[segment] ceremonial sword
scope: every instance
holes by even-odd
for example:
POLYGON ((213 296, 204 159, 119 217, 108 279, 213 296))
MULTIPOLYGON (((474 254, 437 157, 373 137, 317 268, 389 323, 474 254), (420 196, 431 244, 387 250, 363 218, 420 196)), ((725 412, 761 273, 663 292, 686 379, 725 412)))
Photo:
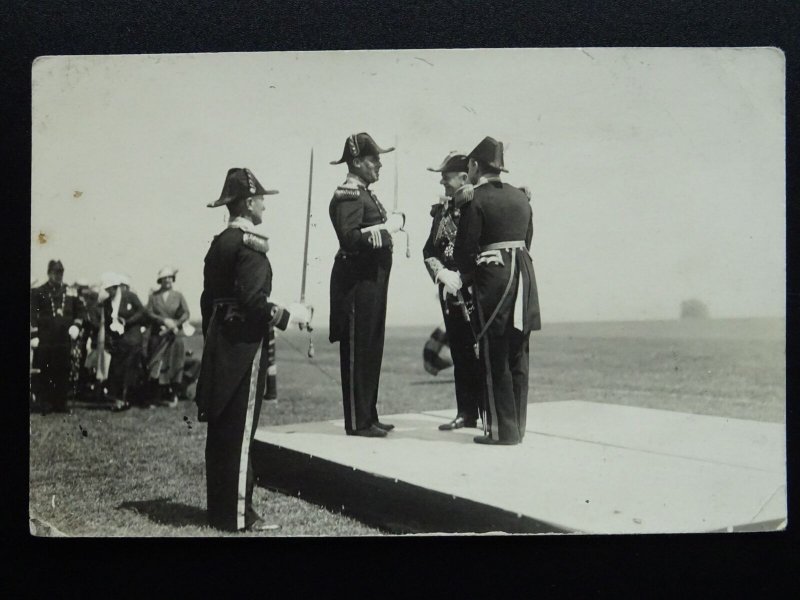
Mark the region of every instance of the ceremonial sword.
MULTIPOLYGON (((398 186, 398 164, 399 160, 398 158, 399 154, 396 154, 394 164, 394 188, 393 211, 397 212, 399 203, 398 186)), ((405 234, 407 242, 406 249, 406 257, 410 258, 411 254, 410 249, 410 238, 408 233, 403 228, 399 229, 405 234)), ((398 138, 396 134, 395 139, 395 148, 398 148, 398 138)))
MULTIPOLYGON (((313 148, 312 146, 310 157, 307 209, 303 261, 301 286, 300 303, 305 304, 306 282, 308 259, 308 249, 310 228, 311 205, 313 170, 313 148)), ((313 358, 315 353, 313 342, 313 329, 310 323, 304 325, 309 334, 309 342, 307 354, 308 358, 313 358)), ((303 324, 300 324, 300 330, 304 328, 303 324)))

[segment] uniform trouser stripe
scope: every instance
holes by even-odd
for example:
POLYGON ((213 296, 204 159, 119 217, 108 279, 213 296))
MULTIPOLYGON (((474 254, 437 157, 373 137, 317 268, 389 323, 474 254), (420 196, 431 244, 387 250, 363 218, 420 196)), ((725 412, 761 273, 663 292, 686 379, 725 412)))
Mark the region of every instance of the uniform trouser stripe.
POLYGON ((250 445, 255 407, 260 361, 263 346, 259 345, 254 357, 251 370, 248 398, 240 455, 238 489, 237 518, 237 529, 245 529, 245 518, 247 494, 247 481, 250 445))
POLYGON ((356 414, 355 383, 355 348, 356 344, 355 335, 355 299, 351 307, 349 322, 349 401, 351 430, 358 429, 356 414))
MULTIPOLYGON (((480 341, 484 360, 485 377, 486 381, 485 385, 488 415, 484 414, 484 429, 488 421, 490 436, 494 439, 499 439, 499 433, 497 413, 494 394, 490 355, 490 351, 487 336, 483 336, 480 341), (490 418, 486 419, 487 415, 490 418)), ((479 321, 482 325, 484 321, 483 311, 476 293, 475 304, 478 311, 479 321)))

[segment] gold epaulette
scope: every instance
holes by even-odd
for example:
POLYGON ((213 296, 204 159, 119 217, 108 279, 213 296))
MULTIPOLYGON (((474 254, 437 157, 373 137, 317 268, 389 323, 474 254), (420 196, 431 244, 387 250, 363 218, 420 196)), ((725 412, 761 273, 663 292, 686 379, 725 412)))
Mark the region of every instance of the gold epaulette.
POLYGON ((339 199, 353 200, 360 197, 360 188, 352 188, 340 186, 335 189, 334 198, 339 199))
POLYGON ((268 238, 252 232, 243 232, 243 243, 248 247, 258 252, 267 253, 269 249, 268 238))

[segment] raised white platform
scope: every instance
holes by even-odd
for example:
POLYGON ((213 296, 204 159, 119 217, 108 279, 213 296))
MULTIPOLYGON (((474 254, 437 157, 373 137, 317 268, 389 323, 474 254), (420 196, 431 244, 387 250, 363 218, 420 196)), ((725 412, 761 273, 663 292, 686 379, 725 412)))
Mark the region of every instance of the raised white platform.
POLYGON ((303 497, 398 532, 516 532, 663 533, 721 531, 735 529, 768 530, 786 526, 785 429, 784 425, 578 401, 529 404, 526 436, 522 445, 489 447, 472 443, 477 428, 441 433, 436 426, 452 417, 452 410, 380 417, 397 427, 387 438, 375 439, 345 436, 342 420, 259 428, 253 453, 259 484, 303 497))

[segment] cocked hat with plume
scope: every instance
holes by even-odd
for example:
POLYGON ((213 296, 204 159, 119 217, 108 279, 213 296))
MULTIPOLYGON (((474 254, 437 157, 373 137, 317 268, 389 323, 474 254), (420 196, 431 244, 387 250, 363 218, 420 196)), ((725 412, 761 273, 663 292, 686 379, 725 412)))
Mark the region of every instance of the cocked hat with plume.
POLYGON ((360 157, 387 153, 395 150, 394 146, 383 150, 369 134, 365 132, 349 135, 345 142, 342 157, 337 161, 330 161, 332 165, 344 163, 349 159, 360 157))
POLYGON ((225 205, 236 200, 249 198, 253 196, 278 194, 278 190, 273 190, 265 189, 256 178, 254 174, 247 168, 232 168, 228 170, 220 197, 216 200, 207 204, 208 207, 217 207, 225 205))

